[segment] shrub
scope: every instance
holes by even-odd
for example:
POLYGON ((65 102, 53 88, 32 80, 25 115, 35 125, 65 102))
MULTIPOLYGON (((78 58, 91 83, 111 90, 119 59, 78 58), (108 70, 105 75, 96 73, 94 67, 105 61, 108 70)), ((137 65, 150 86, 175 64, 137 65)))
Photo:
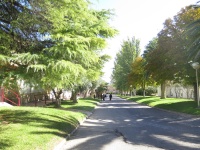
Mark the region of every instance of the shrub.
MULTIPOLYGON (((145 91, 145 95, 148 96, 154 95, 157 91, 158 90, 154 87, 148 87, 145 91)), ((138 95, 143 95, 143 89, 141 88, 137 90, 136 93, 138 95)))

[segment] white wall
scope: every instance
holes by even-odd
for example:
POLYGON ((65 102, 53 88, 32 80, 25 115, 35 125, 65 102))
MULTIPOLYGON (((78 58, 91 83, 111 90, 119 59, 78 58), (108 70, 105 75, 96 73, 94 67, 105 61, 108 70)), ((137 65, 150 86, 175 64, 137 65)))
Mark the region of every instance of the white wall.
MULTIPOLYGON (((192 86, 182 87, 184 86, 176 85, 172 85, 170 86, 166 86, 166 95, 167 97, 180 98, 194 99, 194 91, 192 86)), ((161 90, 160 85, 157 89, 158 93, 157 91, 158 96, 161 96, 161 90)))

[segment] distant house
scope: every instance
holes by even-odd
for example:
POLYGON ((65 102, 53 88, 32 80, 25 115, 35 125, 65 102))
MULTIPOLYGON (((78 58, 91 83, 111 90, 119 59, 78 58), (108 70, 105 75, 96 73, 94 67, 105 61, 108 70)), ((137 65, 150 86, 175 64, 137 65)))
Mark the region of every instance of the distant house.
MULTIPOLYGON (((166 87, 166 96, 168 97, 179 98, 194 99, 194 91, 193 86, 184 86, 180 84, 171 84, 167 86, 166 87)), ((159 87, 158 86, 157 91, 158 96, 161 96, 161 88, 159 87)))

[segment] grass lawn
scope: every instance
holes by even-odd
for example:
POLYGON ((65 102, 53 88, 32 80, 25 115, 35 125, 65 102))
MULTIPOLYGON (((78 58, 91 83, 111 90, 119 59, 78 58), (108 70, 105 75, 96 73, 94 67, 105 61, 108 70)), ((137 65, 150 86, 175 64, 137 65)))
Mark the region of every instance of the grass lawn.
POLYGON ((79 103, 75 104, 65 101, 61 104, 64 109, 49 108, 41 107, 0 107, 0 149, 7 150, 46 150, 53 149, 54 146, 68 134, 80 124, 78 123, 86 117, 83 113, 79 112, 70 111, 70 109, 84 110, 91 111, 93 110, 98 100, 88 99, 80 99, 79 103))
POLYGON ((136 96, 134 97, 129 97, 126 99, 140 103, 145 104, 152 107, 156 107, 168 110, 170 110, 178 112, 190 114, 195 115, 200 115, 200 109, 197 108, 197 102, 196 102, 193 100, 177 98, 172 98, 160 99, 160 97, 150 96, 142 97, 144 96, 136 96))
POLYGON ((62 103, 62 107, 65 108, 70 109, 74 109, 88 111, 92 111, 99 101, 98 99, 87 98, 87 99, 80 98, 78 101, 78 103, 74 104, 73 101, 68 101, 70 100, 64 101, 62 103))

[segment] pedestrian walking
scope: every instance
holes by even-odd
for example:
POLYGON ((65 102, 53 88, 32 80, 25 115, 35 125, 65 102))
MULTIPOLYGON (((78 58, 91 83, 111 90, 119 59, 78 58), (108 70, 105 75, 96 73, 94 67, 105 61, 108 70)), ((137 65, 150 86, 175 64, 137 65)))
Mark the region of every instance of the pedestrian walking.
POLYGON ((109 98, 111 102, 112 99, 112 93, 110 93, 109 98))
POLYGON ((102 100, 105 101, 105 99, 106 95, 104 94, 102 94, 102 100))

